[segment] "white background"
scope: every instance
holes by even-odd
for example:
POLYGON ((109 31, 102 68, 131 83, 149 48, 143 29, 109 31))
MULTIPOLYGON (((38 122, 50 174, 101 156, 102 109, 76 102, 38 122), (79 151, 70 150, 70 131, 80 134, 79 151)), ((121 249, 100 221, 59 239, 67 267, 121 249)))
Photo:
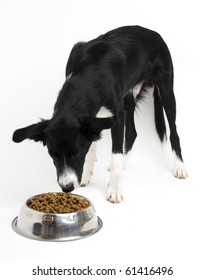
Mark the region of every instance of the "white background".
MULTIPOLYGON (((204 218, 205 210, 204 203, 205 185, 203 160, 205 155, 204 143, 204 67, 205 59, 204 26, 205 26, 203 1, 126 0, 110 1, 20 0, 16 1, 0 0, 0 94, 1 98, 0 121, 1 126, 0 149, 1 190, 0 201, 0 273, 6 279, 25 277, 34 280, 30 270, 38 265, 45 268, 54 265, 59 268, 67 268, 71 267, 82 268, 88 265, 94 268, 112 268, 125 270, 129 266, 142 266, 155 267, 162 266, 173 267, 174 275, 169 277, 143 276, 147 279, 195 279, 200 280, 205 279, 204 263, 205 241, 204 218), (76 189, 76 193, 87 196, 93 203, 99 216, 103 221, 103 228, 96 235, 79 241, 62 243, 40 242, 23 238, 12 231, 11 222, 18 214, 20 208, 27 198, 38 193, 60 190, 56 182, 55 169, 43 145, 27 141, 17 145, 11 141, 13 131, 17 128, 32 124, 41 118, 50 118, 55 100, 64 80, 66 62, 73 44, 78 41, 89 40, 107 31, 122 25, 141 25, 157 31, 163 36, 171 51, 175 69, 175 93, 177 101, 177 122, 183 153, 189 176, 188 180, 179 180, 173 177, 171 149, 169 143, 162 148, 154 129, 152 100, 149 96, 141 106, 136 116, 138 135, 130 160, 123 176, 125 201, 120 204, 111 204, 105 199, 109 173, 106 169, 109 164, 111 144, 109 132, 106 132, 98 147, 98 158, 94 176, 89 187, 76 189)), ((94 277, 96 279, 135 279, 136 276, 126 276, 122 273, 117 276, 94 277)), ((79 276, 71 279, 88 279, 87 277, 79 276)))

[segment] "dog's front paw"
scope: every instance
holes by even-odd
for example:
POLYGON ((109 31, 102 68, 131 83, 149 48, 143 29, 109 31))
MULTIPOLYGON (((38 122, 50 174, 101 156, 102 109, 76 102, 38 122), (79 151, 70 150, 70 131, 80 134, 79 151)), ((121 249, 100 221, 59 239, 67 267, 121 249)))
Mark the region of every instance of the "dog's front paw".
POLYGON ((82 187, 84 187, 89 184, 93 174, 93 169, 86 169, 88 170, 84 170, 80 185, 82 187))
POLYGON ((122 191, 122 189, 118 187, 119 188, 114 187, 110 185, 108 185, 107 198, 108 201, 114 203, 119 203, 123 201, 124 197, 122 191))
POLYGON ((82 177, 81 181, 80 186, 84 187, 89 184, 90 181, 94 172, 94 161, 90 161, 92 160, 88 161, 85 161, 82 177))

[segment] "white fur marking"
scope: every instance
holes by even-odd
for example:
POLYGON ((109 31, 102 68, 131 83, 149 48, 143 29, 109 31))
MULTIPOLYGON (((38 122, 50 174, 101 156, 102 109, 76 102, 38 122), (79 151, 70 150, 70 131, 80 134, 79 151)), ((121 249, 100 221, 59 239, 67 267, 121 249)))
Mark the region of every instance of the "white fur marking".
POLYGON ((111 111, 106 108, 107 107, 102 106, 98 112, 96 116, 97 118, 101 118, 112 117, 113 115, 111 111))
POLYGON ((69 80, 71 78, 72 74, 72 71, 66 78, 66 80, 69 80))
POLYGON ((131 153, 131 151, 129 151, 129 152, 123 155, 123 169, 125 169, 127 165, 127 163, 130 157, 131 153))
POLYGON ((140 92, 142 87, 144 83, 144 80, 141 81, 137 84, 134 86, 133 90, 133 94, 134 100, 140 92))
POLYGON ((83 169, 83 173, 80 186, 86 186, 90 181, 93 174, 94 168, 94 164, 96 160, 96 156, 97 142, 93 142, 91 145, 89 150, 86 156, 84 165, 83 169))
MULTIPOLYGON (((129 151, 129 152, 125 154, 124 152, 123 157, 123 169, 125 169, 127 165, 127 161, 128 162, 130 157, 131 151, 129 151)), ((107 168, 107 171, 110 171, 111 169, 111 168, 109 165, 107 168)))
POLYGON ((63 172, 63 174, 59 176, 59 178, 58 182, 60 186, 65 186, 71 183, 73 183, 74 187, 75 188, 79 186, 78 178, 77 177, 74 171, 68 168, 66 168, 63 172))
POLYGON ((188 175, 186 171, 185 165, 184 164, 181 160, 176 154, 173 150, 174 160, 174 173, 175 177, 179 178, 180 179, 184 179, 188 177, 188 175))
POLYGON ((112 154, 110 169, 110 181, 108 187, 107 196, 107 200, 114 203, 118 203, 122 201, 123 200, 123 196, 121 184, 121 176, 123 169, 123 154, 119 154, 119 153, 117 154, 112 154))

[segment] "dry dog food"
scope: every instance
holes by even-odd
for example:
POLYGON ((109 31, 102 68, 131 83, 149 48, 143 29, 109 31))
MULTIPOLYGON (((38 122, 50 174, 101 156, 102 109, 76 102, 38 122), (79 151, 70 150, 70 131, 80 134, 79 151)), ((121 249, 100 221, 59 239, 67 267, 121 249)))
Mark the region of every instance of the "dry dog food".
POLYGON ((29 207, 37 211, 48 213, 57 213, 55 214, 67 213, 78 212, 88 207, 89 203, 87 199, 81 198, 77 196, 75 196, 70 193, 64 193, 61 192, 57 193, 45 193, 30 199, 27 204, 28 206, 29 207))

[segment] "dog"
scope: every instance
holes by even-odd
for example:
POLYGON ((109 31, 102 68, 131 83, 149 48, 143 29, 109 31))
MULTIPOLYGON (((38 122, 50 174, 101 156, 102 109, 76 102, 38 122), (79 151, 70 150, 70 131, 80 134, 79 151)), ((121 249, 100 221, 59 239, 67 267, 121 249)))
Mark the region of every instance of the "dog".
POLYGON ((179 138, 176 126, 176 103, 173 88, 173 63, 168 47, 162 38, 157 32, 138 26, 123 26, 108 32, 88 42, 78 42, 72 49, 66 67, 66 79, 55 103, 52 118, 48 120, 43 119, 39 122, 17 130, 13 133, 13 141, 17 143, 29 138, 35 141, 41 141, 47 148, 56 168, 58 183, 64 192, 73 191, 76 187, 87 185, 90 181, 93 171, 96 158, 96 149, 97 141, 101 138, 101 134, 104 129, 111 129, 112 145, 112 154, 110 168, 110 180, 108 185, 107 200, 117 204, 123 200, 123 192, 121 184, 121 176, 123 168, 123 163, 126 157, 130 153, 137 134, 134 121, 134 113, 139 99, 145 94, 148 87, 153 87, 154 105, 155 111, 154 115, 156 130, 161 141, 166 140, 166 128, 164 116, 164 111, 168 121, 170 132, 170 140, 174 158, 174 175, 178 178, 184 178, 188 176, 183 162, 179 138))

